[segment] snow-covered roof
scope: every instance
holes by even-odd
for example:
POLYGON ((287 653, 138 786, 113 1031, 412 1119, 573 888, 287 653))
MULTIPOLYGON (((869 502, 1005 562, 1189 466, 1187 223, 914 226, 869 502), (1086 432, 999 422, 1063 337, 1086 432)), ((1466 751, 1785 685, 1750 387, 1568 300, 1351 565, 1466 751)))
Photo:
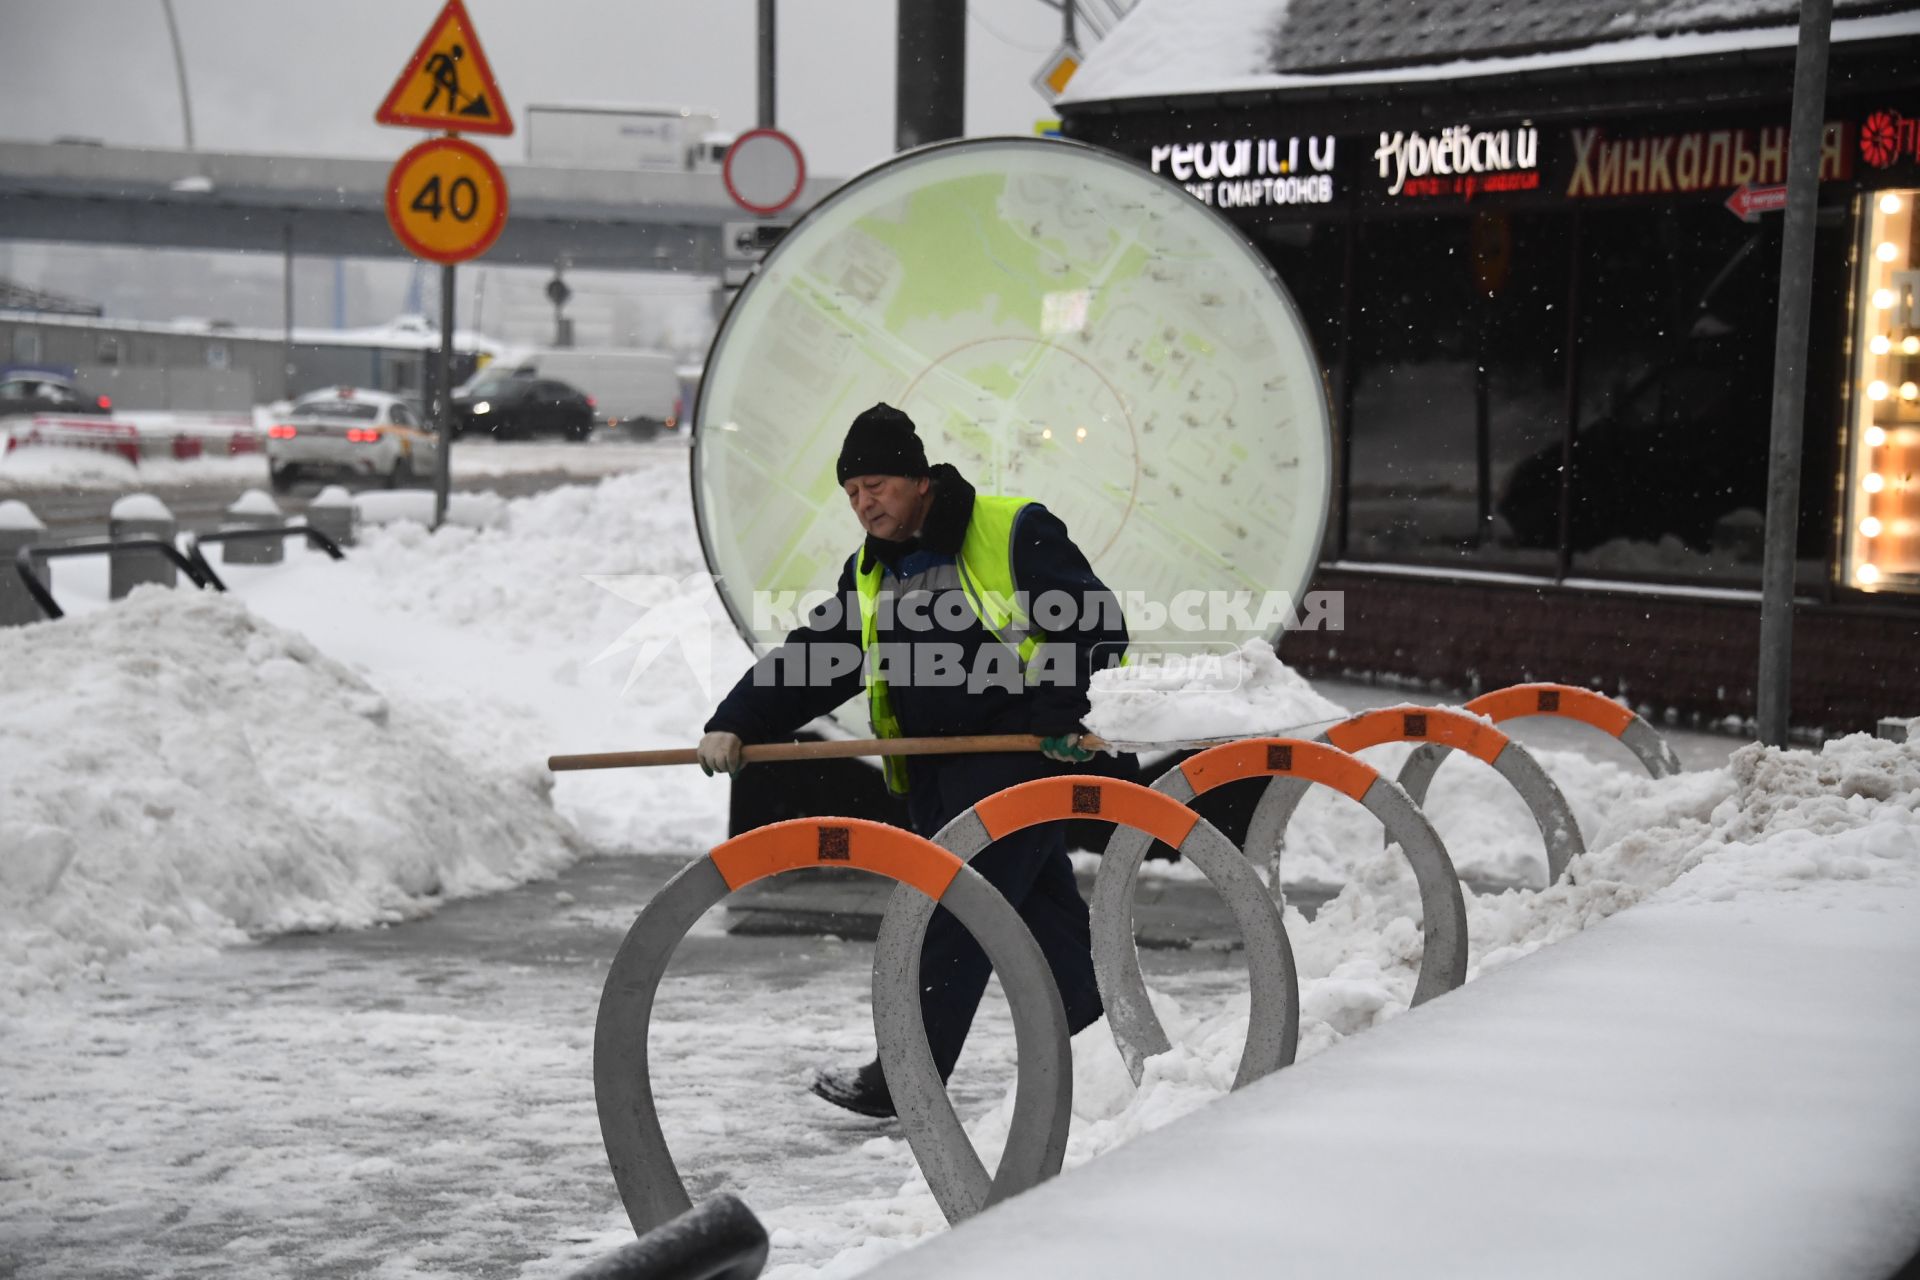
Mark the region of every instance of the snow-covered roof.
MULTIPOLYGON (((1355 5, 1349 0, 1142 0, 1089 55, 1060 99, 1063 107, 1094 101, 1486 76, 1573 66, 1647 61, 1791 47, 1797 42, 1797 4, 1790 0, 1616 0, 1602 5, 1574 0, 1394 0, 1392 4, 1355 5)), ((1834 43, 1920 35, 1920 0, 1835 0, 1834 43)))

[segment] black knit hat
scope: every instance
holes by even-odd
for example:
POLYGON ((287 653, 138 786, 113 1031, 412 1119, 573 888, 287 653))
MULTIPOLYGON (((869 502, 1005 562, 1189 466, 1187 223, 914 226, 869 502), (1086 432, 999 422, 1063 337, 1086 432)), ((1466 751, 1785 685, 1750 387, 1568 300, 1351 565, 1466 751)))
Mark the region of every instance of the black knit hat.
POLYGON ((878 403, 856 417, 848 431, 838 458, 836 472, 839 483, 844 485, 848 478, 865 475, 895 475, 915 478, 929 476, 929 467, 923 446, 910 417, 902 411, 884 403, 878 403))

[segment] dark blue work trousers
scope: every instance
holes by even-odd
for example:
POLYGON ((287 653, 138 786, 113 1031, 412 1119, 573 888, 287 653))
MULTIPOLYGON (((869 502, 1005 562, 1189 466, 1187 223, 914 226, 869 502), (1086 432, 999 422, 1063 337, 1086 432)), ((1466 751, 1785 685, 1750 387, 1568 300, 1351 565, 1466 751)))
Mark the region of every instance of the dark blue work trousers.
MULTIPOLYGON (((1099 1018, 1103 1012, 1092 965, 1089 909, 1075 881, 1062 828, 1054 822, 1012 833, 988 846, 969 863, 1013 905, 1041 947, 1059 989, 1071 1031, 1076 1032, 1099 1018)), ((985 953, 951 913, 941 907, 930 922, 921 958, 922 1010, 933 1055, 943 1080, 950 1075, 959 1057, 992 968, 985 953)), ((996 791, 1032 779, 1077 771, 1038 753, 911 756, 908 807, 914 830, 931 838, 952 819, 996 791)))

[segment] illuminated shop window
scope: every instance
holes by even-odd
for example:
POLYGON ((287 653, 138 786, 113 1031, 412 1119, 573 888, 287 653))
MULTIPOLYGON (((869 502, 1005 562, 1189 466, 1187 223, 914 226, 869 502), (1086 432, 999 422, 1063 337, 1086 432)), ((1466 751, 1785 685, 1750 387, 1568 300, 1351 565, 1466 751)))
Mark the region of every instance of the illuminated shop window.
POLYGON ((1914 189, 1868 192, 1857 289, 1853 429, 1850 434, 1846 582, 1857 589, 1920 592, 1920 487, 1915 474, 1920 465, 1920 266, 1914 189))

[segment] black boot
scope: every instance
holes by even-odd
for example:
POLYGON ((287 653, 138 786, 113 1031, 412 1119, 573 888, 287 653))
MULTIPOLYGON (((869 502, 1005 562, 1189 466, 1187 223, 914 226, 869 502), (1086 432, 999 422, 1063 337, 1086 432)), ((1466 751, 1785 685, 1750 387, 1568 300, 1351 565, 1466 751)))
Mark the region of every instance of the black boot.
POLYGON ((813 1093, 832 1104, 861 1115, 881 1119, 895 1118, 896 1111, 879 1062, 875 1060, 856 1068, 832 1067, 817 1070, 811 1088, 813 1093))

